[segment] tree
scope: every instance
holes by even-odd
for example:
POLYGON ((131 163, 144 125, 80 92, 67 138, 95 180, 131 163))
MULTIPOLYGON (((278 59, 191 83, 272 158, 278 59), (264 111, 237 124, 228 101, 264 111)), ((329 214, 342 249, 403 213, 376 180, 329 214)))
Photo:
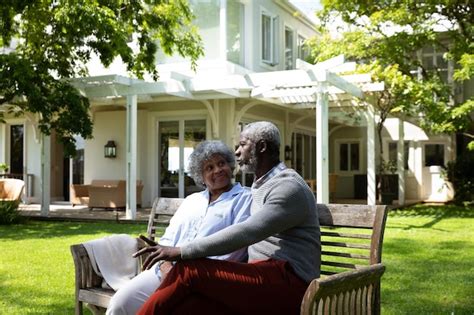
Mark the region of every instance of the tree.
POLYGON ((455 0, 439 1, 441 0, 419 1, 415 0, 399 1, 322 0, 323 9, 316 13, 320 20, 319 30, 322 35, 314 38, 308 43, 312 50, 312 58, 317 62, 341 54, 362 64, 357 71, 372 72, 373 80, 385 82, 385 92, 375 94, 375 109, 379 117, 377 124, 377 131, 379 143, 379 175, 382 175, 385 162, 383 158, 383 150, 381 134, 384 122, 389 115, 411 116, 417 119, 422 127, 432 132, 461 132, 472 140, 468 146, 474 150, 474 135, 469 132, 473 125, 472 116, 474 109, 474 99, 458 100, 453 90, 466 80, 470 80, 474 72, 474 28, 472 24, 474 13, 469 1, 455 0), (457 82, 451 82, 437 66, 428 67, 421 61, 419 52, 423 49, 432 49, 445 52, 441 63, 453 62, 456 66, 453 78, 457 82))
MULTIPOLYGON (((472 97, 467 100, 458 100, 454 92, 455 86, 459 87, 465 81, 471 79, 474 73, 474 28, 472 24, 474 13, 469 1, 462 0, 400 1, 368 1, 322 0, 323 9, 317 13, 321 21, 320 29, 323 36, 312 40, 313 56, 317 62, 341 53, 348 57, 364 63, 364 70, 372 70, 376 79, 381 79, 386 82, 387 91, 377 97, 384 106, 378 108, 382 119, 388 114, 401 113, 417 117, 423 127, 433 132, 463 132, 467 136, 474 140, 474 134, 468 133, 473 124, 471 115, 474 109, 474 101, 472 97), (451 82, 439 71, 441 67, 430 67, 422 63, 418 52, 427 48, 445 52, 443 62, 451 61, 456 66, 453 78, 457 82, 451 82), (335 24, 339 24, 337 37, 331 36, 335 24)), ((474 141, 469 144, 474 149, 474 141)))
POLYGON ((192 24, 193 15, 186 0, 49 0, 45 1, 23 0, 2 0, 0 11, 1 36, 0 43, 4 53, 0 53, 0 120, 4 118, 5 113, 21 115, 27 112, 35 114, 39 120, 39 127, 42 133, 49 134, 54 130, 59 140, 64 146, 66 155, 72 155, 75 151, 74 135, 79 134, 86 138, 92 138, 92 122, 88 112, 90 102, 71 85, 71 78, 88 75, 87 64, 95 53, 105 66, 109 66, 117 56, 121 58, 131 75, 141 78, 148 72, 157 80, 158 75, 155 65, 155 56, 159 47, 167 54, 177 53, 184 57, 190 57, 193 68, 203 52, 201 41, 196 29, 192 24), (132 38, 136 44, 136 50, 131 43, 132 38))

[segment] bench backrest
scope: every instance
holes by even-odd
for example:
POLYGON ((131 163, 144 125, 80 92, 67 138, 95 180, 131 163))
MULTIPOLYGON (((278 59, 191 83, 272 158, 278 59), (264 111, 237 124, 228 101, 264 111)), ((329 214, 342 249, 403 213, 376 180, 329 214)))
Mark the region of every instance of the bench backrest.
POLYGON ((156 234, 156 229, 158 225, 168 224, 171 218, 184 200, 183 198, 170 198, 160 197, 155 199, 151 210, 148 223, 147 234, 150 239, 155 240, 156 234))
MULTIPOLYGON (((382 247, 387 211, 386 206, 377 206, 346 204, 317 204, 321 228, 322 256, 321 274, 326 275, 342 272, 351 269, 356 269, 363 266, 376 264, 381 262, 382 247)), ((159 197, 154 200, 149 219, 147 231, 148 237, 154 240, 156 236, 156 229, 158 225, 167 224, 181 204, 184 199, 159 197)))
POLYGON ((382 247, 387 211, 387 206, 377 206, 346 204, 317 204, 321 229, 321 243, 322 247, 321 270, 321 275, 328 275, 379 263, 381 263, 382 247))

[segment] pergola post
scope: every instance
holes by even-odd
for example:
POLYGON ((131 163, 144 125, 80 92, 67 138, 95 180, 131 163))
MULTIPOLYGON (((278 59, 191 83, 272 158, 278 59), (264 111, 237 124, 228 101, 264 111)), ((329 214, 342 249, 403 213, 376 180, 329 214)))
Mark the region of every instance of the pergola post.
POLYGON ((137 193, 137 127, 137 95, 127 95, 126 116, 126 151, 127 153, 126 162, 126 219, 136 219, 137 193))
POLYGON ((41 149, 41 216, 49 216, 50 199, 51 189, 50 190, 51 160, 51 136, 49 135, 42 134, 41 149))
POLYGON ((367 119, 367 205, 376 205, 376 189, 375 152, 375 112, 373 106, 367 102, 366 121, 367 119))
POLYGON ((398 122, 398 134, 397 157, 397 161, 398 183, 398 201, 399 205, 405 205, 405 167, 404 162, 405 158, 404 129, 404 124, 403 120, 399 119, 398 122))
POLYGON ((316 198, 318 203, 329 203, 329 189, 328 178, 329 174, 328 169, 328 100, 327 83, 321 81, 316 94, 316 158, 317 162, 316 175, 317 184, 316 186, 317 194, 316 198))

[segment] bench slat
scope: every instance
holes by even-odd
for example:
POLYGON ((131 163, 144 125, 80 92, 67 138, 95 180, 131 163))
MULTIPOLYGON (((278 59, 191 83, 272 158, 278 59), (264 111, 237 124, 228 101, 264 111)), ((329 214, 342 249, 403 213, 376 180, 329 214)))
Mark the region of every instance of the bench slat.
POLYGON ((321 231, 321 236, 336 237, 350 238, 361 239, 371 239, 371 235, 365 234, 358 234, 339 232, 333 232, 321 231))
POLYGON ((323 251, 322 250, 321 255, 332 256, 342 257, 349 258, 358 259, 362 259, 368 261, 369 261, 370 257, 371 256, 366 255, 351 253, 339 252, 327 251, 323 251))

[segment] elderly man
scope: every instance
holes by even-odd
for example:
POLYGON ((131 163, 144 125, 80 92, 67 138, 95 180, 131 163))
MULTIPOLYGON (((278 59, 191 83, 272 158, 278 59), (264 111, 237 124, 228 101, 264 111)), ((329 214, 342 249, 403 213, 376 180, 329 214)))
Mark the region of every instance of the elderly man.
POLYGON ((243 170, 255 172, 255 181, 252 187, 253 200, 250 217, 246 221, 226 228, 212 235, 191 242, 181 247, 152 246, 137 253, 152 252, 145 264, 146 268, 160 260, 179 260, 158 289, 139 310, 138 314, 188 314, 196 312, 206 314, 297 314, 305 291, 309 282, 319 276, 320 258, 320 231, 314 197, 303 179, 293 170, 286 167, 279 159, 280 137, 276 126, 268 122, 257 122, 248 125, 241 134, 236 154, 238 163, 243 170), (249 264, 197 258, 223 254, 248 245, 249 264))

